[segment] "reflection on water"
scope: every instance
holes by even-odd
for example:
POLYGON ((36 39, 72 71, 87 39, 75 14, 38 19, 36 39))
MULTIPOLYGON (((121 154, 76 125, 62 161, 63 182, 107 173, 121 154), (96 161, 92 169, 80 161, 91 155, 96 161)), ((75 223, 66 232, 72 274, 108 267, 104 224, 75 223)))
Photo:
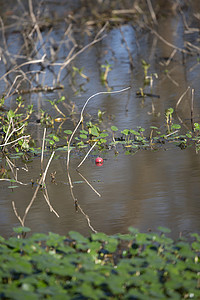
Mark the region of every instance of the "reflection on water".
MULTIPOLYGON (((104 165, 100 167, 95 166, 95 156, 89 157, 85 163, 81 166, 80 171, 99 193, 101 197, 97 196, 75 170, 81 158, 71 157, 71 174, 74 185, 74 192, 81 207, 90 218, 92 226, 98 231, 102 231, 111 234, 118 232, 126 233, 129 226, 133 226, 145 231, 150 229, 154 230, 161 225, 171 228, 174 238, 181 232, 187 234, 192 231, 199 232, 200 224, 199 216, 200 208, 199 196, 200 192, 200 176, 199 172, 200 164, 199 155, 194 155, 194 149, 190 148, 183 150, 174 147, 173 149, 160 150, 159 152, 145 151, 138 152, 132 156, 120 154, 116 157, 112 151, 104 155, 104 165)), ((48 173, 56 171, 56 183, 52 183, 48 175, 47 186, 51 203, 61 218, 57 218, 52 212, 51 213, 40 191, 27 218, 26 225, 31 227, 33 231, 53 231, 64 235, 70 230, 77 230, 88 235, 89 229, 85 217, 75 210, 68 183, 66 168, 66 160, 60 158, 52 162, 48 173)), ((29 202, 35 190, 30 186, 11 190, 4 188, 9 185, 4 183, 2 187, 1 210, 1 230, 3 234, 10 234, 11 226, 17 226, 17 221, 11 206, 11 201, 15 201, 19 215, 23 215, 25 207, 29 202)), ((30 171, 32 178, 36 179, 40 166, 39 160, 34 162, 34 168, 30 171)), ((21 172, 20 180, 26 183, 29 178, 25 172, 21 172)))
MULTIPOLYGON (((96 230, 112 234, 119 232, 126 233, 129 226, 134 226, 143 231, 154 230, 159 226, 167 226, 173 231, 172 236, 177 237, 180 232, 187 234, 192 231, 200 232, 200 203, 199 199, 200 191, 200 158, 193 148, 183 150, 168 145, 157 151, 139 151, 133 155, 126 156, 123 152, 116 156, 113 149, 103 154, 104 162, 103 167, 96 167, 95 162, 96 154, 90 155, 79 170, 102 196, 98 197, 83 180, 75 170, 83 157, 72 154, 70 163, 72 179, 74 183, 74 192, 82 209, 89 217, 93 226, 96 230)), ((164 130, 163 125, 165 109, 175 106, 179 98, 189 85, 195 89, 195 117, 198 122, 200 106, 197 100, 200 94, 199 81, 199 65, 191 71, 191 67, 195 65, 196 57, 188 57, 185 64, 180 63, 182 56, 177 52, 168 66, 159 64, 162 60, 171 55, 173 49, 162 42, 153 35, 148 33, 139 34, 132 26, 124 25, 121 29, 132 54, 135 68, 130 71, 127 50, 122 40, 122 35, 118 29, 112 29, 102 41, 76 58, 74 62, 75 66, 84 68, 84 72, 90 79, 89 83, 78 77, 76 84, 64 80, 65 90, 50 94, 29 95, 26 99, 27 103, 33 103, 37 115, 42 107, 52 114, 56 113, 44 99, 58 99, 61 95, 66 95, 66 104, 74 103, 77 111, 80 111, 86 99, 94 93, 106 90, 100 80, 101 66, 107 60, 112 66, 112 70, 108 76, 108 85, 115 90, 130 86, 130 91, 121 95, 100 96, 93 99, 87 107, 86 112, 96 120, 98 108, 105 113, 103 127, 114 125, 121 130, 127 128, 135 128, 141 126, 147 129, 152 125, 164 130), (136 97, 136 93, 140 88, 144 88, 141 59, 146 59, 150 64, 149 74, 157 74, 159 79, 154 78, 152 92, 161 98, 147 98, 143 100, 136 97), (77 91, 82 83, 85 91, 76 96, 73 90, 77 91)), ((75 211, 68 183, 66 165, 66 153, 62 153, 62 158, 53 159, 48 172, 47 187, 51 203, 60 217, 58 218, 51 212, 40 191, 27 217, 25 225, 31 228, 33 232, 44 232, 53 231, 64 235, 70 230, 77 230, 84 234, 90 233, 86 218, 80 213, 75 211), (51 183, 50 173, 56 171, 56 183, 51 183)), ((34 187, 30 185, 8 190, 9 183, 1 182, 0 213, 0 234, 6 236, 12 234, 12 227, 19 225, 10 202, 15 201, 18 214, 22 216, 34 192, 34 187)), ((174 14, 160 20, 159 34, 165 37, 170 43, 175 44, 179 47, 183 47, 183 23, 174 14)), ((40 173, 40 161, 37 157, 28 167, 29 171, 20 170, 18 179, 24 182, 29 182, 38 178, 40 173)), ((177 115, 189 129, 190 123, 190 98, 188 94, 182 101, 177 115)), ((40 144, 42 137, 42 128, 33 121, 31 131, 40 144)), ((46 71, 44 84, 51 85, 53 73, 46 71)), ((73 128, 74 124, 69 120, 62 126, 66 129, 73 128)), ((58 38, 61 33, 58 29, 54 36, 58 38)), ((66 105, 60 108, 67 113, 66 105)), ((151 92, 151 87, 146 87, 147 91, 151 92)))

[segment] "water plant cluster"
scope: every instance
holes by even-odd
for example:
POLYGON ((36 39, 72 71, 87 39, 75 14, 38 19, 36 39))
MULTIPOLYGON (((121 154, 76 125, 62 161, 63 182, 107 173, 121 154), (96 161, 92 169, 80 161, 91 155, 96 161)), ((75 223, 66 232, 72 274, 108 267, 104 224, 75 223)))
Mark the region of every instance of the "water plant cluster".
MULTIPOLYGON (((141 149, 145 149, 158 150, 168 143, 171 143, 183 149, 193 145, 195 146, 196 152, 198 152, 200 147, 200 123, 194 123, 192 129, 185 132, 180 124, 175 124, 173 119, 174 109, 170 108, 165 111, 165 122, 161 129, 155 126, 151 126, 146 129, 140 126, 133 128, 126 128, 120 131, 117 126, 113 125, 105 129, 103 125, 103 117, 105 112, 98 110, 98 120, 82 121, 82 127, 76 134, 70 146, 79 150, 85 148, 92 147, 95 142, 99 150, 122 149, 126 150, 125 154, 130 154, 141 149)), ((35 146, 36 144, 30 134, 28 134, 29 126, 28 120, 33 113, 33 106, 24 107, 22 97, 16 98, 16 109, 7 111, 2 110, 0 113, 1 135, 1 150, 6 154, 12 153, 19 154, 19 157, 25 153, 30 155, 40 153, 41 149, 35 146), (17 111, 21 109, 19 114, 17 111)), ((48 128, 48 133, 46 137, 46 150, 62 150, 66 152, 69 139, 72 134, 72 130, 64 130, 61 128, 66 118, 54 118, 48 114, 43 113, 40 120, 41 126, 48 128), (58 120, 61 123, 57 130, 55 125, 58 120)), ((66 98, 62 97, 51 105, 56 106, 57 111, 61 112, 57 105, 66 98)))
POLYGON ((199 272, 200 252, 200 235, 191 233, 190 244, 186 238, 181 237, 175 242, 165 234, 171 231, 164 227, 158 227, 159 233, 142 233, 131 227, 128 234, 118 234, 111 236, 101 233, 92 234, 88 238, 75 231, 70 231, 67 238, 51 232, 47 235, 40 233, 34 234, 25 239, 19 237, 30 229, 25 227, 14 228, 18 236, 7 239, 0 237, 0 299, 64 299, 146 299, 200 299, 200 276, 199 272))

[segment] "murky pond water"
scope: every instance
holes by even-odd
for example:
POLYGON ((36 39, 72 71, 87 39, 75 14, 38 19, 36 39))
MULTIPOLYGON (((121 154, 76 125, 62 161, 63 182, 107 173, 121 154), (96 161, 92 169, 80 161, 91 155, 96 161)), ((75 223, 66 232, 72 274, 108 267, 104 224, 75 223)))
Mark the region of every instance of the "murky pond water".
MULTIPOLYGON (((199 84, 200 76, 200 65, 196 65, 197 59, 196 55, 187 58, 183 64, 183 56, 178 49, 169 65, 164 64, 174 50, 152 33, 146 32, 139 32, 131 25, 127 24, 117 28, 109 29, 107 36, 98 43, 81 54, 73 61, 73 65, 79 68, 84 68, 83 73, 91 80, 87 81, 77 74, 74 83, 67 77, 63 79, 64 90, 54 91, 54 93, 41 93, 25 95, 26 102, 34 105, 35 116, 31 122, 30 130, 40 146, 43 134, 43 127, 35 122, 39 115, 39 109, 44 109, 56 117, 58 114, 45 99, 55 100, 64 95, 66 99, 65 104, 58 107, 68 115, 67 107, 74 103, 76 111, 77 122, 81 110, 87 98, 97 92, 107 90, 100 80, 101 66, 108 61, 112 68, 108 75, 108 86, 116 90, 131 86, 130 90, 122 94, 102 95, 91 100, 86 109, 86 118, 97 120, 98 109, 105 113, 102 124, 105 128, 115 124, 121 131, 126 128, 134 129, 138 126, 142 126, 150 133, 149 127, 154 125, 164 131, 165 110, 170 107, 175 108, 177 102, 189 85, 195 90, 194 107, 195 122, 199 122, 200 106, 199 102, 200 90, 199 84), (141 58, 150 63, 149 74, 153 74, 153 88, 145 87, 145 91, 160 96, 152 98, 148 97, 144 99, 136 97, 136 92, 144 87, 144 74, 141 62, 141 58), (130 70, 127 48, 123 39, 125 39, 134 62, 134 69, 130 70)), ((173 237, 178 237, 179 233, 200 232, 200 156, 192 146, 182 150, 175 146, 168 144, 157 151, 149 150, 141 150, 132 155, 125 155, 123 149, 116 155, 114 148, 101 153, 95 149, 80 168, 81 173, 101 195, 101 198, 92 190, 75 169, 84 156, 82 152, 78 154, 72 151, 70 163, 71 175, 74 186, 73 191, 81 207, 90 220, 95 230, 111 234, 118 232, 125 233, 131 225, 143 231, 154 230, 159 226, 165 226, 171 228, 173 237), (97 167, 94 162, 99 153, 104 159, 103 167, 97 167)), ((86 218, 80 211, 76 213, 68 182, 66 160, 67 154, 63 151, 60 156, 54 159, 49 167, 46 184, 51 204, 59 215, 59 219, 51 212, 40 191, 27 216, 25 225, 31 228, 33 232, 46 232, 51 231, 66 235, 69 230, 76 230, 87 235, 90 231, 86 218), (50 173, 56 171, 56 183, 51 182, 50 173)), ((11 184, 1 180, 0 185, 0 235, 9 236, 12 232, 12 227, 20 225, 11 206, 14 200, 19 215, 22 216, 33 195, 35 188, 31 184, 12 189, 8 188, 11 184)), ((159 20, 158 34, 177 47, 182 48, 185 40, 183 21, 180 15, 171 14, 159 20)), ((186 128, 190 128, 191 106, 191 97, 188 93, 182 100, 178 110, 174 117, 176 122, 183 122, 186 128)), ((40 173, 40 157, 36 157, 27 167, 28 171, 20 169, 18 173, 18 179, 22 182, 27 183, 38 178, 40 173)), ((43 75, 43 84, 51 86, 59 69, 56 65, 53 73, 48 67, 43 75)), ((58 45, 63 34, 64 30, 58 27, 52 30, 51 36, 58 45)), ((12 31, 8 37, 10 50, 12 50, 12 41, 16 41, 15 46, 20 47, 19 40, 16 33, 12 31)), ((69 118, 63 125, 63 129, 73 129, 74 125, 69 118)), ((12 106, 16 96, 8 98, 5 104, 8 108, 12 106)), ((87 44, 88 35, 82 34, 81 44, 87 44)), ((19 168, 25 166, 20 160, 12 160, 19 168)), ((196 36, 191 34, 189 42, 196 41, 196 36)), ((4 92, 4 85, 1 81, 0 86, 4 92)), ((0 76, 4 74, 5 70, 1 69, 0 76)), ((65 55, 62 49, 60 57, 65 55)), ((46 163, 50 156, 45 156, 46 163)), ((3 157, 0 164, 5 164, 3 157)))

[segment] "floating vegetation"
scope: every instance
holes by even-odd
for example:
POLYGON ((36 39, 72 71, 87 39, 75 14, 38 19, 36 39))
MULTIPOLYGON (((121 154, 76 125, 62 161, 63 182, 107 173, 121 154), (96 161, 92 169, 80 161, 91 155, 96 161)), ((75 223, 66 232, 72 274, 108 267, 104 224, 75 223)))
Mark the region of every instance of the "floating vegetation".
POLYGON ((46 298, 53 299, 200 299, 200 291, 199 265, 200 259, 200 235, 191 233, 191 242, 182 237, 176 242, 165 235, 171 230, 162 227, 158 228, 161 233, 141 233, 131 227, 128 234, 118 234, 111 236, 101 233, 92 234, 88 238, 72 230, 67 237, 52 233, 47 235, 40 233, 34 234, 26 239, 18 238, 23 233, 29 232, 27 227, 13 229, 19 236, 6 239, 0 236, 0 291, 1 299, 42 299, 46 298))

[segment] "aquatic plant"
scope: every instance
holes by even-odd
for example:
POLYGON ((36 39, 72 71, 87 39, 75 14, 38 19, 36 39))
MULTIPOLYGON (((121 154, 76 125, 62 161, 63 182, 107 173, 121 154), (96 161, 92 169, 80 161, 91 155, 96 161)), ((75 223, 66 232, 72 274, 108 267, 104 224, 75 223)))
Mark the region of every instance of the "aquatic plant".
POLYGON ((1 299, 42 299, 46 298, 53 299, 157 299, 200 299, 199 269, 200 255, 200 238, 198 234, 191 234, 191 243, 185 237, 175 241, 165 235, 171 230, 160 226, 158 233, 142 233, 133 227, 129 228, 129 233, 110 236, 100 232, 86 238, 76 231, 70 231, 67 237, 52 233, 47 234, 37 233, 23 239, 18 237, 23 233, 29 234, 29 228, 14 228, 18 236, 7 239, 0 237, 0 291, 1 299))

